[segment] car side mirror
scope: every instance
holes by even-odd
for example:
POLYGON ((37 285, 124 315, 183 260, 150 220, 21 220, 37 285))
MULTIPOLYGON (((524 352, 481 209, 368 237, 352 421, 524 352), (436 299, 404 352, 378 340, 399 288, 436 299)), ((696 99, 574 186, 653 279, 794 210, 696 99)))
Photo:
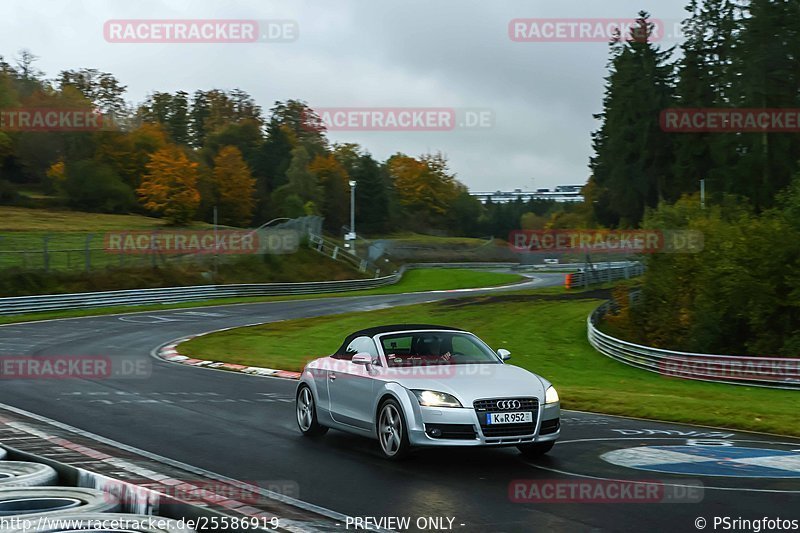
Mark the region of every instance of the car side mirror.
POLYGON ((367 353, 358 353, 353 356, 351 360, 353 364, 364 365, 368 367, 372 364, 372 356, 367 353))
POLYGON ((497 350, 497 354, 500 356, 503 361, 509 360, 511 357, 511 352, 505 349, 501 349, 503 348, 497 350))

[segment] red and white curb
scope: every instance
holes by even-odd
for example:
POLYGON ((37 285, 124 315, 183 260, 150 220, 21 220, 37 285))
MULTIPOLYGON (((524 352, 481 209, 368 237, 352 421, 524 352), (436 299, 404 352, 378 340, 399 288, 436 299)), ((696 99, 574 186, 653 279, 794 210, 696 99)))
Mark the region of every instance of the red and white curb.
POLYGON ((302 373, 298 372, 236 364, 209 360, 199 359, 180 354, 178 350, 178 346, 183 343, 205 334, 199 334, 180 339, 162 347, 155 352, 156 356, 163 360, 173 363, 196 367, 201 367, 219 370, 241 373, 250 375, 291 379, 299 379, 302 373))

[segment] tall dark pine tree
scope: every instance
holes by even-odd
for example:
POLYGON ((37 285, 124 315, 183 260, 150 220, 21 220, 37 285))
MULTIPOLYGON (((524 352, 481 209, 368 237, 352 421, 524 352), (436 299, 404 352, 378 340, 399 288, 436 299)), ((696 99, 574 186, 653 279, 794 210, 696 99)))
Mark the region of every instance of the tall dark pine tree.
MULTIPOLYGON (((732 90, 737 80, 733 70, 733 58, 741 31, 742 11, 736 0, 692 0, 686 8, 690 16, 682 23, 685 40, 681 47, 683 53, 679 65, 676 106, 683 108, 725 108, 731 106, 732 90)), ((675 133, 674 138, 675 154, 674 179, 670 182, 668 197, 673 200, 685 193, 696 192, 700 178, 707 180, 708 190, 713 193, 731 192, 730 181, 736 170, 738 159, 737 136, 733 134, 705 133, 675 133)))
POLYGON ((191 145, 196 148, 200 148, 204 145, 207 134, 206 121, 210 115, 210 106, 206 92, 198 89, 194 94, 190 114, 190 119, 191 145))
POLYGON ((186 145, 191 141, 190 126, 189 103, 187 92, 182 91, 177 91, 173 97, 171 103, 170 115, 166 125, 167 130, 174 142, 186 145))
POLYGON ((170 93, 162 92, 155 92, 151 95, 149 95, 145 102, 139 107, 139 115, 147 122, 159 123, 163 125, 167 124, 172 110, 172 101, 173 97, 170 93))
POLYGON ((273 118, 267 125, 266 138, 259 148, 254 157, 254 163, 252 168, 253 174, 256 179, 256 194, 257 202, 255 210, 257 219, 268 220, 273 217, 273 207, 270 202, 270 195, 277 189, 287 183, 287 178, 286 174, 292 159, 291 153, 294 147, 294 143, 287 129, 279 122, 273 118))
MULTIPOLYGON (((744 19, 740 44, 734 63, 741 80, 735 86, 734 102, 741 107, 773 109, 795 109, 800 107, 800 4, 795 0, 751 0, 748 9, 748 16, 744 19)), ((774 205, 776 193, 787 186, 798 169, 800 157, 800 136, 795 134, 762 132, 741 134, 741 151, 742 155, 736 178, 736 191, 748 196, 757 209, 767 208, 774 205)))
POLYGON ((384 232, 390 230, 388 226, 388 208, 389 208, 387 183, 382 172, 380 164, 368 153, 360 156, 355 168, 351 170, 350 177, 357 182, 356 201, 357 229, 369 232, 384 232))
POLYGON ((647 13, 641 12, 637 21, 638 27, 632 29, 631 36, 618 35, 611 43, 612 56, 609 67, 611 72, 607 79, 603 112, 596 117, 602 120, 601 128, 592 135, 595 154, 590 163, 593 176, 593 196, 588 199, 593 202, 595 215, 601 223, 616 226, 635 226, 641 221, 646 207, 654 207, 667 196, 673 158, 672 138, 660 128, 660 112, 672 105, 674 66, 668 62, 672 49, 663 51, 651 42, 653 26, 647 13))

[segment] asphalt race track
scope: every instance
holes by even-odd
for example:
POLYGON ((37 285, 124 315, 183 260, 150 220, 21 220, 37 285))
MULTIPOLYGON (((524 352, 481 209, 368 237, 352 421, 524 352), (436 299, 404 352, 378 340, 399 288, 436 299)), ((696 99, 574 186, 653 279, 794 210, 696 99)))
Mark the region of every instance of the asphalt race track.
MULTIPOLYGON (((293 405, 295 382, 176 365, 151 358, 152 350, 175 339, 221 328, 286 319, 419 303, 484 292, 474 291, 466 293, 444 292, 247 304, 16 324, 0 327, 0 356, 109 356, 115 361, 135 362, 150 375, 90 380, 1 380, 0 402, 163 456, 244 481, 293 480, 299 488, 298 499, 355 517, 411 517, 409 529, 423 529, 419 518, 436 517, 457 531, 681 531, 714 530, 713 517, 800 520, 800 440, 575 412, 564 412, 561 440, 547 458, 528 462, 513 449, 421 451, 400 464, 382 460, 373 441, 332 432, 318 442, 302 438, 296 428, 293 405), (579 482, 592 489, 591 503, 570 502, 555 490, 567 481, 579 482), (629 503, 620 503, 619 486, 642 485, 643 480, 659 489, 644 496, 627 494, 629 503), (624 484, 612 480, 636 480, 640 483, 624 484)), ((563 275, 545 274, 534 283, 537 287, 562 283, 563 275)), ((408 318, 413 322, 413 305, 408 318)))

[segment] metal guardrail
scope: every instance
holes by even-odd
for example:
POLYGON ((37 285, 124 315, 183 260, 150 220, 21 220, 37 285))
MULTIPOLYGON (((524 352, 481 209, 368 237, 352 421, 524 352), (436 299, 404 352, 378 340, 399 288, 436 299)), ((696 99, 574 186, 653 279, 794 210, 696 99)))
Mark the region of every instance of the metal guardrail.
POLYGON ((400 280, 401 272, 390 275, 371 279, 315 282, 214 285, 126 290, 55 295, 42 295, 0 298, 0 315, 9 315, 47 311, 85 309, 120 306, 179 303, 237 297, 254 297, 341 292, 373 288, 393 284, 400 280))
POLYGON ((595 269, 589 270, 584 269, 580 271, 567 275, 566 284, 567 288, 579 287, 625 279, 641 275, 645 272, 645 268, 643 264, 636 262, 623 263, 622 266, 613 266, 609 268, 603 268, 601 264, 597 264, 595 269))
MULTIPOLYGON (((502 268, 514 266, 509 263, 432 263, 404 265, 399 271, 387 276, 379 276, 379 270, 375 270, 376 277, 369 279, 291 283, 238 284, 138 289, 96 292, 0 298, 0 316, 39 312, 153 304, 170 304, 238 297, 256 297, 310 294, 353 291, 387 286, 398 282, 406 271, 415 268, 502 268)), ((310 237, 310 246, 323 253, 331 253, 333 258, 346 262, 365 272, 374 266, 357 256, 352 255, 342 248, 330 249, 331 242, 312 233, 310 237)))
POLYGON ((618 339, 601 331, 597 327, 599 322, 612 306, 612 302, 607 302, 595 310, 587 319, 588 340, 592 346, 604 355, 628 365, 669 377, 738 385, 743 385, 796 390, 800 390, 800 359, 786 358, 733 356, 678 352, 640 345, 618 339))
POLYGON ((313 232, 308 232, 308 239, 309 247, 320 253, 329 257, 334 260, 348 264, 365 274, 369 269, 373 271, 375 277, 380 276, 380 269, 368 261, 358 256, 351 253, 348 249, 344 248, 333 241, 313 232))

